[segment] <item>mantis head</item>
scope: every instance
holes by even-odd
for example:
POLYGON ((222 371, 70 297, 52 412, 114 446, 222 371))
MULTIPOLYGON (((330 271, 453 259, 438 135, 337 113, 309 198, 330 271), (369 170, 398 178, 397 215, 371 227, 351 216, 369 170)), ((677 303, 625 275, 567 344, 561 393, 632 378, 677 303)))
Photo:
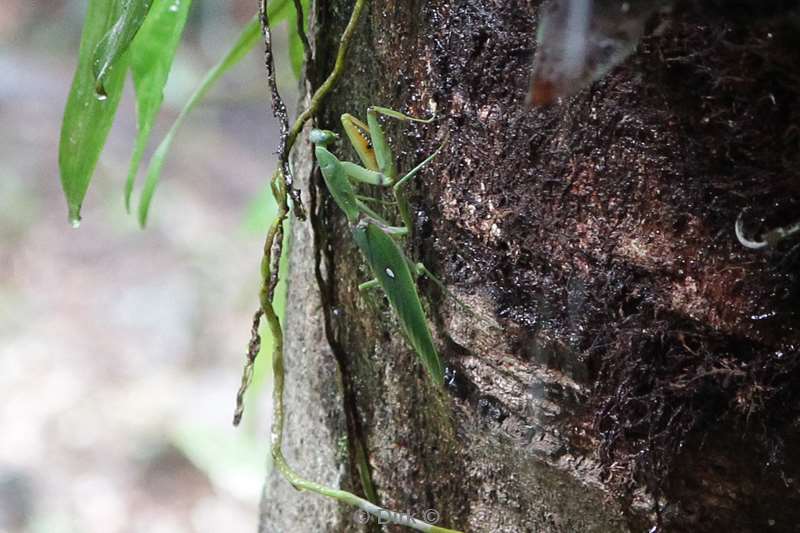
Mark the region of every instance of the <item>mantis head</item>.
POLYGON ((313 129, 310 133, 309 138, 312 143, 316 145, 325 147, 330 143, 338 139, 339 135, 332 131, 328 130, 313 129))

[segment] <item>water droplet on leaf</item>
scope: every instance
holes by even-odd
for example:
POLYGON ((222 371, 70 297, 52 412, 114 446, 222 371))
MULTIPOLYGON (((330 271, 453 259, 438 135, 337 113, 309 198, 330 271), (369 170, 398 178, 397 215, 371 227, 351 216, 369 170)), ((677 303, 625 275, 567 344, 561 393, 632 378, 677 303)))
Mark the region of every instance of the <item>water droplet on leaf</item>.
POLYGON ((108 96, 106 91, 104 87, 100 84, 98 84, 95 89, 95 96, 97 100, 102 101, 103 101, 107 100, 108 96))
POLYGON ((68 219, 71 227, 77 229, 80 225, 81 221, 80 212, 80 206, 70 207, 68 219))

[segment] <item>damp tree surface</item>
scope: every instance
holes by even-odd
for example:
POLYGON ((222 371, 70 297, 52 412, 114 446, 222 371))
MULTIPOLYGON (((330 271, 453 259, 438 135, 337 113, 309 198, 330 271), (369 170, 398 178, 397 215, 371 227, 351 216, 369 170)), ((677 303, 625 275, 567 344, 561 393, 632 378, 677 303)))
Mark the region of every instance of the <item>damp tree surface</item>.
MULTIPOLYGON (((443 279, 450 291, 494 324, 479 320, 423 280, 420 289, 445 366, 448 416, 443 419, 422 408, 431 396, 431 383, 380 295, 365 298, 356 288, 369 277, 343 217, 331 200, 313 163, 307 136, 298 140, 293 170, 311 221, 293 223, 286 330, 286 458, 305 477, 369 497, 372 488, 381 505, 463 531, 644 531, 658 524, 662 531, 794 531, 800 521, 798 434, 800 430, 800 376, 797 239, 754 252, 738 243, 733 226, 739 215, 750 237, 800 219, 797 47, 800 29, 790 2, 683 2, 651 21, 638 51, 596 83, 548 107, 526 108, 539 2, 467 0, 370 2, 352 40, 345 73, 321 107, 316 126, 337 130, 342 112, 364 116, 368 105, 382 105, 416 116, 438 115, 433 125, 384 124, 402 169, 409 169, 450 137, 439 155, 408 187, 415 224, 406 251, 443 279)), ((261 520, 261 531, 379 531, 376 519, 364 525, 348 506, 296 491, 274 471, 267 480, 261 520)), ((331 0, 314 5, 311 33, 315 61, 306 81, 314 89, 332 68, 338 41, 353 8, 350 0, 331 0)), ((344 159, 356 160, 344 142, 336 148, 344 159)))
MULTIPOLYGON (((273 470, 265 483, 261 531, 377 531, 382 510, 436 524, 394 518, 421 531, 788 531, 798 531, 800 509, 798 437, 800 432, 800 197, 798 125, 800 9, 795 2, 561 0, 548 4, 525 0, 319 1, 311 5, 310 41, 303 26, 307 0, 265 0, 234 46, 206 76, 150 160, 140 194, 135 182, 189 9, 189 0, 89 0, 76 73, 64 115, 59 157, 62 185, 74 226, 130 71, 134 81, 139 132, 124 193, 144 226, 169 147, 183 119, 222 75, 264 37, 269 93, 282 133, 277 167, 268 181, 279 212, 265 238, 262 281, 235 418, 238 422, 263 332, 268 331, 274 377, 273 470), (379 186, 355 195, 340 182, 338 207, 330 198, 309 144, 309 129, 336 130, 344 113, 362 117, 375 104, 395 118, 436 116, 432 122, 387 121, 355 144, 363 151, 386 146, 375 135, 384 129, 401 171, 384 174, 397 179, 431 154, 437 154, 399 195, 379 186), (291 124, 277 90, 270 26, 288 22, 290 57, 297 73, 305 63, 303 111, 291 124), (420 262, 445 282, 420 279, 421 309, 407 272, 420 262), (390 298, 357 290, 370 276, 362 254, 390 298), (414 321, 408 319, 408 298, 388 289, 402 268, 405 295, 414 294, 414 321), (391 209, 401 214, 404 252, 392 241, 391 209), (289 281, 286 317, 276 306, 278 279, 289 281), (388 273, 376 267, 388 251, 393 253, 388 273), (401 330, 416 337, 411 349, 401 330)), ((317 152, 343 164, 357 160, 354 150, 326 131, 317 152)))

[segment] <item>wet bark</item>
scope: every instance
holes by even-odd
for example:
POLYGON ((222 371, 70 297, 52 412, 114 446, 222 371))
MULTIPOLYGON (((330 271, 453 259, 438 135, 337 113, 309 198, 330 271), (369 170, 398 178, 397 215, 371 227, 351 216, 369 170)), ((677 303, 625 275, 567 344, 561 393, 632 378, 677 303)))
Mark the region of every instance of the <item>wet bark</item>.
MULTIPOLYGON (((799 531, 800 511, 798 436, 800 429, 799 255, 789 241, 762 253, 743 249, 733 234, 734 220, 745 207, 747 227, 753 233, 800 219, 797 41, 800 30, 776 2, 772 12, 718 7, 716 2, 682 4, 625 64, 574 97, 548 108, 529 110, 523 105, 534 48, 538 3, 521 0, 375 1, 361 21, 343 79, 326 102, 318 123, 337 130, 341 112, 364 115, 368 104, 379 104, 423 117, 435 111, 439 119, 434 125, 385 124, 402 169, 412 167, 450 135, 443 152, 410 186, 416 224, 406 250, 443 279, 450 290, 489 320, 477 320, 424 281, 419 284, 448 373, 446 395, 437 396, 379 294, 366 299, 355 288, 368 277, 342 217, 323 189, 316 190, 321 294, 314 276, 314 240, 311 224, 295 224, 287 323, 288 457, 303 475, 364 494, 355 449, 362 444, 381 505, 418 516, 435 509, 439 524, 467 531, 643 531, 659 523, 662 531, 799 531)), ((273 472, 265 488, 261 531, 378 531, 375 521, 365 527, 353 519, 352 510, 292 489, 273 472)), ((315 7, 316 80, 329 71, 352 1, 330 0, 315 7)), ((356 159, 343 142, 335 149, 343 158, 356 159)), ((308 166, 311 152, 305 144, 300 157, 308 166)))

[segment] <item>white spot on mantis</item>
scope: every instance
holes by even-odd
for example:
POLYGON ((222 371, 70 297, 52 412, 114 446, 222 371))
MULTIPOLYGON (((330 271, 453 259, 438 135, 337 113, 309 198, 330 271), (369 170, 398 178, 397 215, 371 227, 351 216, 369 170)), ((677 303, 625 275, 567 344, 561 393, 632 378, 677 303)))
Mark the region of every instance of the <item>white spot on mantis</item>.
POLYGON ((385 270, 386 275, 393 279, 395 278, 395 274, 391 269, 387 267, 385 270))

